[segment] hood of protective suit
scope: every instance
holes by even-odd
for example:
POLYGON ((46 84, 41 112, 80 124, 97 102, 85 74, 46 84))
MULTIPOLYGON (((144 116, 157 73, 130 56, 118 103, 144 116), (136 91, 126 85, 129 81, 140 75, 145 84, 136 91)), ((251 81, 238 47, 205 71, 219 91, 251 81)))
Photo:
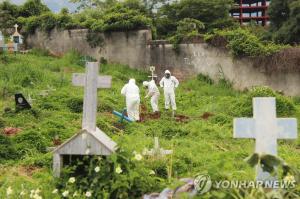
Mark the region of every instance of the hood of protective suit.
POLYGON ((167 71, 166 69, 165 74, 170 74, 171 76, 171 73, 168 69, 167 71))
POLYGON ((145 87, 149 86, 150 82, 146 81, 144 81, 143 84, 144 88, 145 87))
POLYGON ((136 83, 135 79, 130 79, 129 82, 129 84, 136 84, 136 83))

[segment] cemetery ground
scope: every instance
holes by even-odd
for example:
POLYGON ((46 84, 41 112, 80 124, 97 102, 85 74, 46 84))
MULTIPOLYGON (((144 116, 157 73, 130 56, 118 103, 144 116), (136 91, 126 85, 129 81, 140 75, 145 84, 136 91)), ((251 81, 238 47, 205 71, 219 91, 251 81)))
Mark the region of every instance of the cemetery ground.
MULTIPOLYGON (((177 90, 178 117, 171 119, 171 113, 163 111, 163 94, 160 99, 161 119, 150 116, 151 109, 149 100, 144 99, 145 91, 142 87, 142 82, 148 79, 148 72, 131 69, 126 66, 114 64, 101 64, 99 74, 112 75, 112 88, 98 90, 98 103, 97 126, 109 136, 125 151, 134 159, 136 153, 141 155, 145 147, 152 148, 154 137, 159 137, 161 147, 173 150, 173 155, 169 155, 164 158, 155 160, 144 156, 138 160, 142 166, 153 172, 150 177, 138 176, 146 179, 155 178, 157 186, 151 186, 137 189, 143 194, 162 191, 166 187, 174 188, 179 184, 178 179, 188 177, 193 177, 198 174, 208 174, 212 179, 225 180, 254 180, 256 171, 243 160, 254 152, 255 141, 248 139, 233 139, 233 117, 252 117, 252 97, 259 96, 275 96, 277 100, 277 117, 295 117, 300 121, 300 98, 290 98, 263 87, 257 87, 248 91, 240 92, 231 88, 230 83, 222 79, 217 83, 202 75, 182 82, 177 90), (113 110, 121 111, 125 106, 125 101, 119 92, 123 85, 132 77, 136 79, 141 91, 143 121, 139 123, 129 123, 117 124, 118 118, 111 114, 113 110)), ((61 193, 52 193, 60 183, 52 174, 52 153, 46 149, 53 147, 69 138, 81 129, 83 88, 72 86, 71 77, 74 72, 84 72, 82 58, 76 52, 71 52, 60 58, 48 56, 39 50, 34 50, 28 55, 5 55, 1 57, 0 68, 0 106, 1 110, 0 121, 0 198, 7 198, 7 189, 11 186, 12 192, 9 198, 29 198, 30 190, 40 190, 40 195, 44 198, 61 198, 61 193), (13 96, 17 91, 23 93, 27 99, 30 94, 32 110, 16 111, 13 96), (9 126, 18 129, 12 136, 4 134, 9 126), (26 192, 24 196, 19 196, 22 191, 26 192)), ((278 155, 295 168, 300 168, 300 139, 295 141, 279 140, 278 155)), ((227 198, 235 191, 229 190, 213 190, 200 197, 213 198, 227 198)), ((116 181, 116 189, 123 190, 125 180, 120 177, 113 177, 116 181)), ((99 175, 112 176, 100 167, 99 175)), ((299 193, 299 187, 295 187, 294 193, 299 193)), ((115 174, 120 176, 125 175, 125 168, 123 173, 115 174)))

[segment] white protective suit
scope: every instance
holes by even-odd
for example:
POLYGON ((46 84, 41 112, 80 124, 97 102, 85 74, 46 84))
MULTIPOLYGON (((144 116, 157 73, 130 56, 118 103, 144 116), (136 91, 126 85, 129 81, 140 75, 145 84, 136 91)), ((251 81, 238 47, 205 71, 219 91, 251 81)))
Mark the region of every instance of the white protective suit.
POLYGON ((135 79, 131 79, 130 78, 129 83, 125 84, 120 93, 126 97, 126 104, 128 117, 135 121, 141 120, 140 119, 139 114, 140 98, 139 89, 137 85, 135 83, 135 79))
POLYGON ((149 81, 151 82, 145 81, 144 80, 143 85, 147 87, 148 87, 148 92, 145 98, 150 97, 151 97, 151 104, 153 112, 158 112, 159 110, 158 102, 160 94, 158 87, 156 85, 154 80, 149 81))
POLYGON ((169 109, 170 104, 171 102, 172 110, 176 111, 175 110, 177 109, 176 105, 175 94, 175 88, 177 88, 179 84, 179 82, 176 77, 172 76, 171 75, 170 71, 166 70, 165 73, 165 74, 169 74, 170 76, 169 78, 165 77, 162 78, 160 82, 160 87, 163 87, 164 89, 165 107, 165 109, 169 109))

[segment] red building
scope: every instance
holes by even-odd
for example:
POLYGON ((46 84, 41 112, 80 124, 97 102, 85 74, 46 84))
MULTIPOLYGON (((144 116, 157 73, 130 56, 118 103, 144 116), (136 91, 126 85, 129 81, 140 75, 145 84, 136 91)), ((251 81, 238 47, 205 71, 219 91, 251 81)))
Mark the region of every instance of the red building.
POLYGON ((257 22, 255 23, 260 24, 263 26, 267 25, 269 21, 269 17, 267 14, 268 7, 270 2, 270 0, 235 0, 235 5, 233 9, 231 11, 231 16, 236 19, 241 23, 239 24, 246 24, 252 21, 257 22))

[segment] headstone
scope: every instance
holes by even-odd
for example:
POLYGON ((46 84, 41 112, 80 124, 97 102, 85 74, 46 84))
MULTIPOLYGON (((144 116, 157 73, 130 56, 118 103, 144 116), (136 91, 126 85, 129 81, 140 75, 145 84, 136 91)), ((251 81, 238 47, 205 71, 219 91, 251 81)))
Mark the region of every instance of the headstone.
POLYGON ((24 94, 18 93, 16 94, 15 95, 15 99, 16 109, 18 110, 31 109, 31 105, 28 102, 23 95, 24 94))
POLYGON ((23 44, 23 37, 18 31, 18 27, 20 27, 16 24, 13 26, 15 27, 15 31, 14 33, 11 37, 11 41, 16 44, 23 44))
POLYGON ((155 80, 153 79, 158 77, 156 76, 158 75, 154 74, 155 70, 155 66, 150 66, 151 76, 147 76, 150 77, 151 77, 152 80, 155 80))
POLYGON ((143 154, 143 155, 150 156, 160 157, 174 153, 173 152, 173 150, 165 150, 162 148, 160 148, 159 141, 158 137, 155 137, 154 140, 154 148, 150 150, 146 149, 144 149, 143 154))
MULTIPOLYGON (((255 149, 255 153, 262 154, 268 154, 276 156, 277 154, 277 139, 297 139, 297 119, 293 118, 276 118, 276 103, 275 98, 271 97, 257 97, 253 99, 253 118, 240 118, 234 119, 234 138, 253 138, 256 140, 255 149)), ((261 167, 257 167, 257 175, 256 179, 260 181, 272 181, 276 180, 276 176, 273 176, 269 173, 263 171, 261 167)))
POLYGON ((112 140, 103 132, 98 128, 96 126, 97 102, 97 88, 111 88, 111 76, 98 76, 99 67, 99 63, 95 62, 88 62, 86 65, 86 74, 73 74, 73 85, 78 86, 84 86, 84 98, 83 109, 82 130, 76 134, 60 146, 54 150, 53 163, 54 172, 54 176, 59 177, 61 168, 63 165, 63 156, 68 155, 109 155, 115 152, 116 147, 116 143, 112 140))

